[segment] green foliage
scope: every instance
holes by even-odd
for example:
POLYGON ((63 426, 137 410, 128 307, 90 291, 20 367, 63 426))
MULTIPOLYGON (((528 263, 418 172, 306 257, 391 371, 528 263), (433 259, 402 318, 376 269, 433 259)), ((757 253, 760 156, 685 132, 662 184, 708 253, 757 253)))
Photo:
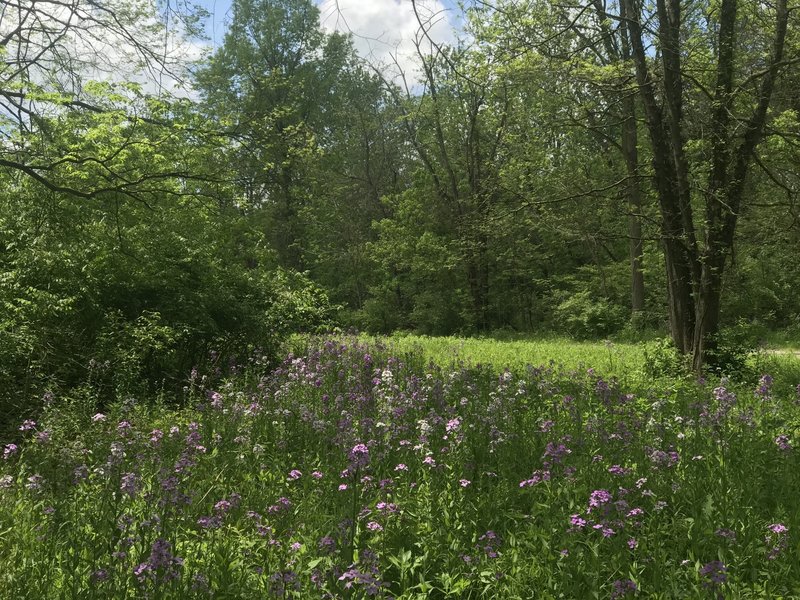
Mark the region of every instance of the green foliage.
POLYGON ((612 333, 618 331, 625 323, 627 315, 624 307, 614 304, 603 298, 593 297, 589 291, 581 291, 571 295, 557 306, 554 312, 556 322, 561 323, 563 328, 572 335, 579 338, 591 338, 606 337, 612 333))
POLYGON ((688 366, 685 357, 681 356, 670 339, 666 338, 660 338, 652 341, 648 342, 643 345, 644 362, 644 373, 646 377, 653 378, 658 378, 667 377, 678 378, 688 373, 688 366))
POLYGON ((759 324, 740 319, 734 324, 722 327, 714 337, 714 345, 709 353, 708 362, 708 368, 718 374, 747 381, 760 374, 753 373, 748 367, 750 357, 759 352, 766 329, 759 324))

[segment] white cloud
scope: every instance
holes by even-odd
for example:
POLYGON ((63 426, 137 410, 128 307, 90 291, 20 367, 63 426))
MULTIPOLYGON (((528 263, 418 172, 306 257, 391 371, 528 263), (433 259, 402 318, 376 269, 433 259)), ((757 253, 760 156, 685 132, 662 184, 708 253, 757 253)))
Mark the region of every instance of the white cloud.
POLYGON ((320 6, 322 27, 327 30, 352 33, 357 52, 374 65, 383 69, 384 73, 392 78, 399 76, 399 70, 403 70, 410 84, 419 79, 417 53, 414 40, 420 41, 423 52, 428 54, 433 49, 430 40, 421 32, 420 21, 424 24, 428 35, 437 45, 453 44, 456 39, 453 23, 455 19, 452 9, 448 9, 441 0, 417 0, 417 15, 411 0, 322 0, 320 6))

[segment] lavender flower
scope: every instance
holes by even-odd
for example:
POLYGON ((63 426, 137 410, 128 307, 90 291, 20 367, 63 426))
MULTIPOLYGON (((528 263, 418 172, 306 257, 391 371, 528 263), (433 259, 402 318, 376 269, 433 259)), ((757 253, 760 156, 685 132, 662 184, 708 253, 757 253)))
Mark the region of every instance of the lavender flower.
POLYGON ((628 579, 626 580, 617 580, 613 582, 612 587, 613 587, 611 595, 612 600, 630 595, 634 595, 638 590, 636 583, 628 579))
POLYGON ((727 580, 727 567, 719 560, 710 562, 700 568, 700 575, 708 580, 703 584, 707 587, 714 587, 725 584, 727 580))
POLYGON ((137 477, 135 473, 124 473, 121 478, 120 490, 124 493, 128 495, 132 498, 136 496, 138 489, 138 484, 137 477))

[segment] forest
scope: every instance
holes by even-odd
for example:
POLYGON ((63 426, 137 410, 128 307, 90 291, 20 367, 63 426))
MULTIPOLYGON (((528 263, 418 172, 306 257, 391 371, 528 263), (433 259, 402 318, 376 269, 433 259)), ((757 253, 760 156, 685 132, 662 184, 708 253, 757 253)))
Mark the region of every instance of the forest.
POLYGON ((208 43, 209 7, 186 0, 0 0, 0 447, 0 559, 16 567, 0 577, 0 597, 528 598, 535 587, 544 597, 799 597, 800 579, 789 569, 800 548, 790 535, 800 526, 794 438, 800 425, 800 363, 792 355, 800 337, 800 5, 797 0, 475 0, 456 6, 432 0, 404 0, 416 22, 410 55, 357 53, 358 34, 325 26, 315 0, 232 0, 219 43, 208 43), (446 42, 435 34, 452 11, 460 26, 446 42), (525 365, 526 340, 544 350, 525 365))

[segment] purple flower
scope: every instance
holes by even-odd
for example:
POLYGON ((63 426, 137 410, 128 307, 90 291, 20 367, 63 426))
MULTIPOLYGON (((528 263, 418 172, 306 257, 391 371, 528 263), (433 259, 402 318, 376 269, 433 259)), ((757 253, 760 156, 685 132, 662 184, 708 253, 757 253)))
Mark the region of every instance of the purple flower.
POLYGON ((269 514, 275 514, 289 510, 292 506, 292 502, 286 497, 282 497, 277 500, 275 505, 270 506, 267 510, 269 514))
POLYGON ((3 457, 4 460, 8 460, 12 456, 18 452, 18 446, 12 443, 4 446, 3 457))
POLYGON ((348 455, 351 464, 351 468, 354 469, 367 466, 369 462, 369 451, 367 446, 362 443, 357 443, 350 451, 348 455))
POLYGON ((612 585, 613 589, 612 588, 611 600, 624 597, 630 594, 635 594, 638 590, 636 583, 631 580, 628 579, 624 580, 615 580, 612 585))
POLYGON ((293 469, 288 475, 288 480, 293 481, 298 479, 302 476, 302 472, 296 469, 293 469))
POLYGON ((318 544, 319 549, 325 554, 331 554, 335 551, 336 547, 336 542, 331 536, 325 536, 321 538, 318 544))
POLYGON ((109 572, 105 569, 96 569, 90 576, 90 581, 93 583, 99 583, 105 581, 109 578, 109 572))
POLYGON ((546 470, 536 470, 532 475, 530 479, 524 480, 519 483, 519 488, 531 487, 545 481, 549 481, 551 477, 550 471, 546 470))
POLYGON ((102 413, 97 413, 91 417, 92 422, 97 423, 106 421, 107 419, 106 415, 102 413))
POLYGON ((773 383, 773 378, 768 374, 766 374, 761 377, 759 381, 759 385, 755 392, 755 395, 765 399, 769 397, 770 393, 773 383))
POLYGON ((720 528, 715 531, 715 535, 721 537, 730 541, 735 542, 737 537, 735 532, 733 530, 722 528, 720 528))
POLYGON ((89 468, 85 465, 78 465, 72 473, 72 483, 76 484, 87 479, 89 476, 89 468))
POLYGON ((709 581, 705 582, 706 587, 713 587, 724 584, 727 580, 727 567, 719 560, 710 562, 700 568, 700 575, 709 581))
POLYGON ((573 514, 570 518, 570 522, 573 529, 582 529, 587 525, 587 521, 578 514, 573 514))
POLYGON ((210 391, 212 392, 208 392, 208 399, 209 397, 211 407, 217 410, 222 409, 223 405, 223 398, 221 394, 215 391, 210 391))
POLYGON ((35 430, 36 426, 37 425, 35 421, 31 420, 24 420, 20 426, 19 431, 25 432, 35 430))
POLYGON ((445 427, 447 435, 456 432, 460 428, 461 422, 460 417, 455 417, 447 422, 445 427))
POLYGON ((594 491, 590 494, 589 503, 589 509, 599 507, 609 503, 612 498, 611 494, 605 489, 599 489, 594 491))
POLYGON ((24 486, 28 489, 34 491, 42 490, 44 479, 40 474, 35 474, 27 478, 28 483, 24 486))
POLYGON ((778 534, 782 534, 788 532, 788 527, 781 523, 776 523, 769 526, 768 529, 773 533, 778 534))
POLYGON ((774 443, 777 445, 778 449, 785 453, 791 452, 792 448, 789 436, 784 434, 780 434, 774 439, 774 443))
POLYGON ((133 572, 139 581, 144 582, 146 578, 151 577, 158 581, 165 582, 175 579, 179 576, 179 571, 183 564, 183 559, 172 554, 172 546, 170 542, 162 538, 158 538, 153 542, 148 560, 134 568, 133 572))
POLYGON ((383 531, 383 527, 378 523, 374 521, 369 521, 366 526, 370 531, 374 531, 378 532, 383 531))
POLYGON ((132 498, 136 496, 138 485, 137 477, 135 473, 124 473, 121 478, 120 490, 124 493, 128 495, 132 498))

